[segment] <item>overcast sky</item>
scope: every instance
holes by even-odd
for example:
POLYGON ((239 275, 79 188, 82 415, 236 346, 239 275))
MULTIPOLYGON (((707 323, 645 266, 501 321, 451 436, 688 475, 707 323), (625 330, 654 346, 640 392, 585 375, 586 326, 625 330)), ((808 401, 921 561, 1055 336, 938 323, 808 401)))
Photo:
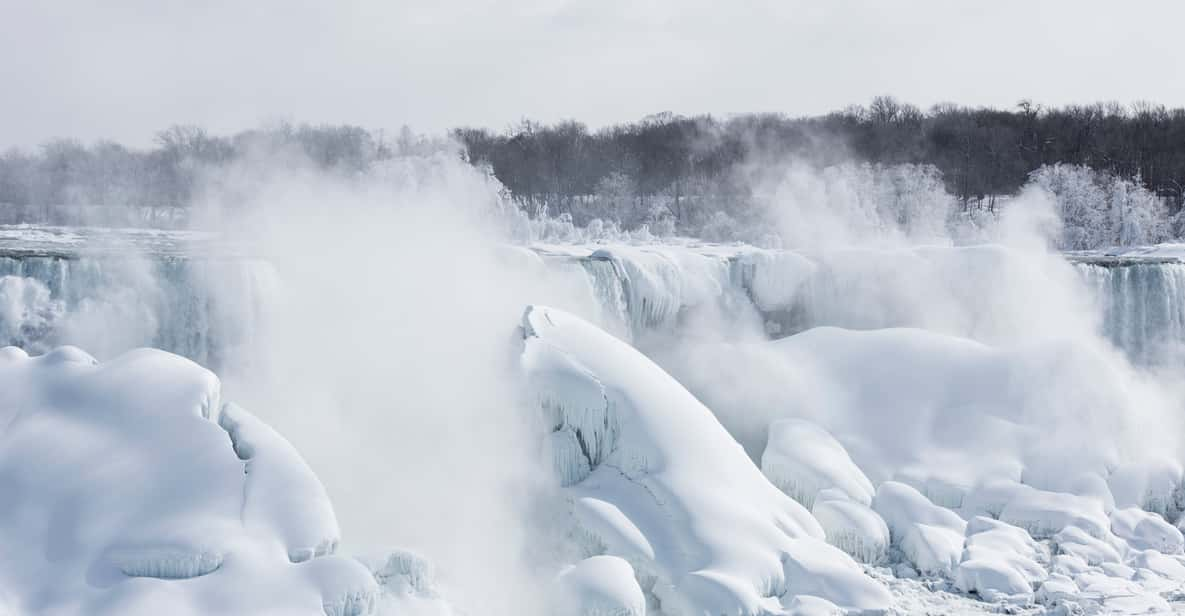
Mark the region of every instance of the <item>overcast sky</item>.
POLYGON ((397 128, 406 123, 421 132, 437 132, 460 124, 502 128, 524 117, 548 121, 573 117, 595 127, 667 110, 685 114, 775 111, 796 115, 821 113, 887 93, 926 107, 936 102, 1010 106, 1023 97, 1046 103, 1147 100, 1185 107, 1185 1, 1009 0, 1001 1, 707 0, 468 0, 189 0, 0 0, 0 146, 37 144, 51 137, 109 138, 144 146, 156 131, 174 123, 198 124, 221 134, 276 121, 351 123, 373 128, 397 128))

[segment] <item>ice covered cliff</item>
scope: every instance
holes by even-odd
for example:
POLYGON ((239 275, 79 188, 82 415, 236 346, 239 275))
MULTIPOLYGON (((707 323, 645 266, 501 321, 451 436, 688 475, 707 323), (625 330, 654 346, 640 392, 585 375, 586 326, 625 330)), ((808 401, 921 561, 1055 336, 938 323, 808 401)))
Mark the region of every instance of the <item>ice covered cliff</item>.
POLYGON ((817 597, 849 611, 883 611, 892 605, 887 591, 864 573, 848 555, 824 542, 824 532, 808 510, 772 486, 706 407, 637 350, 583 320, 556 309, 531 306, 523 317, 524 345, 522 363, 531 396, 552 427, 549 442, 558 476, 565 485, 576 535, 590 555, 605 554, 619 557, 631 564, 653 610, 663 614, 781 614, 797 596, 817 597))

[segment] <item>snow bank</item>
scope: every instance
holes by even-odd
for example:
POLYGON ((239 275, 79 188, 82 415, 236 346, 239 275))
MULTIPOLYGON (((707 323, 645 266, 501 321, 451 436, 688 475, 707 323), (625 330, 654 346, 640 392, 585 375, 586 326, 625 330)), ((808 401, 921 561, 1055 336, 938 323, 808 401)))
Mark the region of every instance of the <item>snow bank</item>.
POLYGON ((0 490, 7 496, 0 510, 0 542, 6 554, 0 561, 0 594, 17 613, 66 614, 198 614, 221 613, 364 614, 373 608, 378 591, 374 577, 356 561, 331 554, 339 539, 336 520, 321 485, 286 441, 241 408, 221 404, 218 378, 190 361, 160 351, 138 350, 101 364, 79 350, 66 347, 32 359, 14 347, 0 351, 0 490))
POLYGON ((892 602, 886 590, 862 572, 849 556, 823 542, 824 530, 804 508, 772 486, 706 407, 638 351, 582 320, 555 309, 533 306, 523 316, 524 347, 522 361, 528 387, 541 412, 562 418, 552 427, 577 434, 577 443, 601 443, 579 448, 589 467, 588 475, 565 488, 573 504, 573 518, 589 552, 623 557, 631 566, 649 600, 669 614, 757 614, 780 611, 797 593, 818 596, 848 610, 882 610, 892 602), (588 413, 594 421, 581 420, 588 413))

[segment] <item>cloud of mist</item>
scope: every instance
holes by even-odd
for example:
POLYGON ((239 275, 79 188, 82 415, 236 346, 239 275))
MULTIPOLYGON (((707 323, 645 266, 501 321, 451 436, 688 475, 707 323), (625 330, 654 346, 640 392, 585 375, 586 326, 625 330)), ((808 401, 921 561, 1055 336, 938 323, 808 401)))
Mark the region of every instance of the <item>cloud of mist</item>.
POLYGON ((345 177, 316 172, 294 160, 278 167, 262 156, 253 167, 221 176, 206 190, 207 222, 220 221, 228 238, 243 240, 275 266, 280 286, 265 352, 266 377, 226 375, 228 397, 240 401, 291 440, 326 484, 342 526, 347 551, 397 545, 417 551, 436 564, 444 580, 446 597, 464 609, 496 614, 537 613, 541 582, 555 572, 532 544, 545 544, 548 492, 554 484, 540 461, 540 432, 518 399, 515 337, 519 318, 527 302, 582 303, 586 298, 571 298, 528 267, 531 259, 507 246, 506 212, 487 178, 459 160, 451 151, 428 156, 398 157, 365 177, 345 177), (248 206, 251 215, 222 211, 222 197, 234 208, 248 206))
MULTIPOLYGON (((1081 463, 1106 475, 1115 464, 1153 458, 1181 459, 1179 408, 1184 401, 1178 370, 1159 366, 1154 372, 1135 366, 1104 337, 1096 297, 1073 265, 1052 247, 1060 236, 1060 222, 1049 194, 1035 188, 1001 201, 993 215, 971 218, 926 167, 843 164, 826 168, 793 160, 787 164, 762 162, 754 185, 786 246, 814 264, 795 292, 814 323, 852 329, 915 328, 901 339, 914 340, 921 350, 905 345, 886 354, 875 338, 834 336, 839 347, 811 347, 812 341, 829 340, 827 333, 786 344, 769 342, 744 321, 688 320, 690 330, 660 341, 644 340, 645 350, 710 407, 756 461, 760 460, 769 424, 780 417, 805 417, 821 422, 859 452, 865 423, 876 420, 896 403, 894 390, 928 392, 950 379, 966 383, 931 399, 920 393, 916 406, 904 411, 899 442, 920 447, 959 443, 968 434, 979 434, 983 457, 1017 455, 1027 464, 1025 480, 1061 490, 1056 471, 1081 463), (978 407, 1017 413, 1009 420, 1026 427, 1023 438, 974 424, 978 407), (968 344, 983 349, 985 374, 962 373, 958 357, 941 357, 968 344), (887 374, 899 374, 898 380, 869 401, 857 394, 887 374), (966 418, 961 426, 928 423, 937 409, 959 409, 949 416, 966 418), (991 383, 998 391, 980 391, 980 383, 991 383)), ((865 470, 881 479, 895 468, 889 463, 865 470)), ((791 264, 781 278, 803 277, 801 265, 791 264)), ((944 463, 930 459, 927 472, 940 472, 944 463)))

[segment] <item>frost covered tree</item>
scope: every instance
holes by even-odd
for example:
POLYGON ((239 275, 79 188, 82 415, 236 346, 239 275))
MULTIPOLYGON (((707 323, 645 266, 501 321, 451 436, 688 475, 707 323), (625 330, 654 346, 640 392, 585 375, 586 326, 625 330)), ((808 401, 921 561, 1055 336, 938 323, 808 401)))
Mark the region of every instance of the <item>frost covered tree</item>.
POLYGON ((1163 242, 1173 237, 1173 226, 1166 201, 1143 187, 1139 177, 1127 179, 1082 165, 1056 164, 1041 167, 1030 175, 1030 184, 1045 190, 1052 196, 1064 228, 1060 244, 1063 249, 1077 250, 1113 246, 1127 246, 1163 242))

